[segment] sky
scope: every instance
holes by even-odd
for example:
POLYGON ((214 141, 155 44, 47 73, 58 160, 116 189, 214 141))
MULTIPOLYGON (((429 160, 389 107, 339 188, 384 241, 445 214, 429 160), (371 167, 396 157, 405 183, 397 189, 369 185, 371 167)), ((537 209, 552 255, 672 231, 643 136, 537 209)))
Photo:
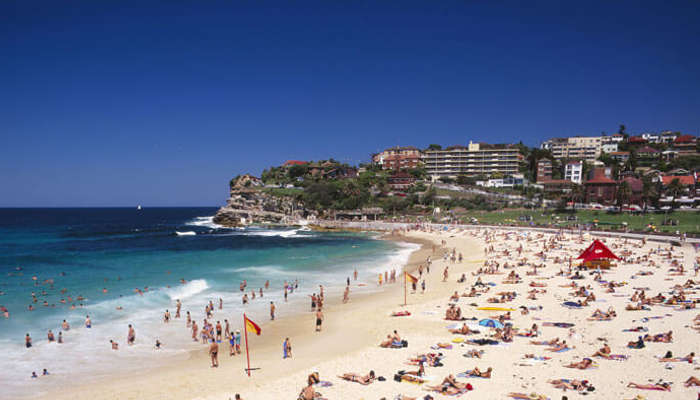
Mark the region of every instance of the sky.
POLYGON ((95 1, 43 1, 21 0, 0 3, 0 207, 129 206, 216 206, 225 203, 230 178, 241 173, 259 174, 263 169, 289 159, 310 160, 333 158, 353 164, 370 161, 370 154, 394 145, 467 144, 470 140, 494 143, 521 141, 533 147, 549 137, 611 133, 624 123, 630 133, 669 130, 700 134, 700 3, 696 1, 421 1, 95 1))

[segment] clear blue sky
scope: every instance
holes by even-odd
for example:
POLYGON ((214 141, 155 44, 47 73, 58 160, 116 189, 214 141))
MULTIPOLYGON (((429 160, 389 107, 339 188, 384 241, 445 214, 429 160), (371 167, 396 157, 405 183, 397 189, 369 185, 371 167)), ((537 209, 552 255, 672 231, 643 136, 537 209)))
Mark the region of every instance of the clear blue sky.
POLYGON ((535 144, 552 136, 613 132, 624 122, 632 133, 669 129, 698 134, 700 130, 700 3, 696 1, 563 1, 545 2, 471 1, 375 2, 345 1, 41 1, 0 1, 0 206, 220 205, 226 200, 228 179, 242 172, 260 173, 263 168, 291 159, 333 158, 353 163, 368 160, 371 153, 391 145, 464 144, 471 140, 535 144))

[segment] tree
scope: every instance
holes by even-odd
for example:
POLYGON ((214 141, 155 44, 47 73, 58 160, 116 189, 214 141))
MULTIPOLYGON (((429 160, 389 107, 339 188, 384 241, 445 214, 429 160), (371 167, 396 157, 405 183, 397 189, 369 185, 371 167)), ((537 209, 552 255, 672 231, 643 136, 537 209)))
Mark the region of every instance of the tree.
POLYGON ((442 150, 442 146, 438 144, 430 144, 426 150, 442 150))
POLYGON ((626 126, 624 124, 620 124, 622 125, 619 125, 618 134, 625 135, 626 135, 626 126))
POLYGON ((642 187, 642 191, 643 209, 645 213, 650 202, 654 203, 658 203, 659 193, 657 186, 652 180, 651 176, 643 176, 642 179, 643 186, 642 187))
POLYGON ((630 200, 632 194, 631 189, 626 181, 624 181, 617 187, 616 197, 617 205, 620 207, 625 204, 628 204, 630 200))

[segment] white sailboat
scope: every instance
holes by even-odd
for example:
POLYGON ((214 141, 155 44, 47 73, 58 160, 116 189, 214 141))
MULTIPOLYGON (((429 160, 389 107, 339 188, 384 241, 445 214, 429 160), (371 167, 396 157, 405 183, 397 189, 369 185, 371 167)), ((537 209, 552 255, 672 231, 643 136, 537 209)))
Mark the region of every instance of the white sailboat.
POLYGON ((138 205, 137 208, 137 210, 141 210, 142 209, 141 205, 138 205))

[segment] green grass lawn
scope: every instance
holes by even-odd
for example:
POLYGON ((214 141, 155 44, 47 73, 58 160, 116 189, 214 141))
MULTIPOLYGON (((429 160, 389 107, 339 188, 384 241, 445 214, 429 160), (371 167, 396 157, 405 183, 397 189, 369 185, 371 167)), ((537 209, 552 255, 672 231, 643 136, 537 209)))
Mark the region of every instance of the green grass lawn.
POLYGON ((636 215, 624 213, 620 214, 609 214, 604 211, 597 211, 579 210, 575 214, 555 213, 551 211, 507 210, 500 211, 467 211, 459 215, 461 219, 467 221, 472 217, 477 218, 481 224, 506 224, 528 226, 530 222, 520 221, 519 217, 525 215, 532 215, 532 224, 541 225, 559 224, 557 226, 567 226, 575 224, 584 224, 598 221, 598 229, 623 230, 622 223, 626 222, 630 230, 637 231, 644 231, 649 223, 655 225, 658 231, 667 232, 673 232, 678 231, 696 235, 700 234, 700 213, 693 211, 677 211, 667 214, 644 214, 636 215), (674 226, 660 224, 667 217, 674 220, 678 220, 679 224, 674 226), (577 221, 566 221, 569 215, 577 216, 577 221))

